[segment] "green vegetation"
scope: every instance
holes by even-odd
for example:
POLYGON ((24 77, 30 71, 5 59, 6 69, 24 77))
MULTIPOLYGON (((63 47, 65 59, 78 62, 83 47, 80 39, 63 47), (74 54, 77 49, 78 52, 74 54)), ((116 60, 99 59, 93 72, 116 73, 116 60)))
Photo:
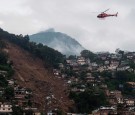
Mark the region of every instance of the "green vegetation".
POLYGON ((125 86, 124 92, 128 91, 128 90, 132 88, 127 88, 126 82, 135 82, 135 74, 133 72, 125 71, 118 71, 114 72, 114 74, 112 77, 112 72, 110 71, 104 71, 100 73, 96 73, 99 75, 105 78, 105 82, 110 90, 118 90, 119 88, 120 83, 121 85, 125 86))
POLYGON ((103 105, 107 104, 107 102, 103 92, 98 92, 98 94, 94 93, 96 92, 90 91, 87 91, 79 93, 70 92, 70 93, 69 97, 73 99, 74 99, 77 109, 79 113, 89 113, 93 110, 103 105))
POLYGON ((25 115, 33 115, 33 111, 31 110, 27 110, 23 112, 25 112, 25 115))
POLYGON ((6 47, 5 41, 4 43, 0 38, 0 50, 6 47))
POLYGON ((130 60, 129 65, 133 70, 135 70, 135 63, 132 61, 131 62, 130 60))
POLYGON ((9 59, 8 61, 8 54, 2 49, 6 48, 6 43, 0 39, 0 66, 1 76, 2 74, 5 78, 6 79, 11 77, 14 73, 14 72, 11 66, 11 63, 8 63, 9 59))
POLYGON ((3 75, 0 75, 0 87, 7 87, 8 85, 8 83, 6 79, 3 75))
POLYGON ((12 100, 14 96, 14 88, 12 87, 7 87, 5 90, 5 91, 4 95, 7 100, 12 100))
POLYGON ((7 100, 11 101, 13 99, 14 95, 14 89, 13 87, 9 87, 8 85, 8 81, 7 80, 11 78, 14 73, 14 71, 11 66, 11 63, 8 63, 9 59, 8 61, 8 54, 2 49, 6 48, 6 43, 1 40, 0 41, 0 87, 3 88, 3 93, 1 94, 1 98, 0 100, 3 101, 7 100))
POLYGON ((7 61, 8 57, 6 53, 2 51, 0 51, 0 64, 3 65, 7 64, 7 61))
POLYGON ((68 58, 68 59, 73 60, 75 60, 77 57, 74 55, 70 55, 68 58))
POLYGON ((121 83, 129 82, 130 81, 135 82, 135 74, 133 72, 125 71, 119 71, 117 72, 116 73, 116 80, 117 80, 121 83))
POLYGON ((23 109, 21 107, 17 106, 13 106, 12 109, 13 110, 12 115, 23 115, 23 109))
POLYGON ((87 59, 88 58, 92 61, 94 61, 97 57, 97 55, 92 52, 88 50, 84 50, 81 52, 81 56, 85 57, 87 59))
POLYGON ((11 78, 11 77, 14 73, 14 71, 10 65, 8 64, 6 65, 0 65, 0 69, 1 71, 5 71, 6 73, 5 72, 5 76, 7 79, 11 78))

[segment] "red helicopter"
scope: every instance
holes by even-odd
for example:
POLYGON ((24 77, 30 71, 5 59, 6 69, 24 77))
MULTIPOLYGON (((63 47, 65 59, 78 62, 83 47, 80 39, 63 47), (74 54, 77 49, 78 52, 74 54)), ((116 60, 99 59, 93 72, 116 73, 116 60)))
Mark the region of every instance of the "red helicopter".
POLYGON ((103 18, 101 19, 112 16, 116 16, 117 18, 118 12, 115 14, 110 14, 104 13, 110 9, 108 9, 103 12, 100 12, 102 13, 98 15, 97 18, 103 18))

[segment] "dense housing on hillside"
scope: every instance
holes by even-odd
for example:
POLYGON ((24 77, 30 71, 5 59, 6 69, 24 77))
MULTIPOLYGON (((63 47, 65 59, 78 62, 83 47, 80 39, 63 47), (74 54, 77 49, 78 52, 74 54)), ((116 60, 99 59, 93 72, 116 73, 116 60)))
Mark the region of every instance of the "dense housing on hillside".
MULTIPOLYGON (((27 51, 32 53, 34 61, 36 55, 37 56, 44 61, 41 62, 46 62, 44 69, 50 67, 47 72, 54 75, 52 77, 48 77, 49 81, 42 81, 38 79, 41 76, 39 71, 37 76, 32 74, 33 72, 40 69, 38 68, 30 69, 31 73, 28 79, 23 79, 24 76, 21 75, 21 69, 17 68, 15 73, 13 61, 9 59, 8 54, 10 52, 6 46, 3 41, 0 41, 0 104, 0 113, 4 113, 16 115, 17 114, 32 114, 39 115, 42 113, 48 113, 48 115, 59 114, 77 115, 89 114, 98 115, 103 114, 107 115, 109 114, 114 115, 119 114, 126 115, 130 115, 135 114, 135 78, 135 52, 127 52, 120 50, 115 53, 104 52, 95 54, 87 50, 82 51, 80 56, 70 56, 67 58, 60 53, 52 49, 45 47, 41 44, 37 44, 29 42, 28 36, 17 36, 1 31, 0 37, 6 37, 6 39, 18 45, 24 49, 23 51, 27 51), (41 95, 36 93, 34 89, 32 91, 29 87, 24 87, 24 84, 18 85, 17 80, 12 76, 17 73, 17 76, 25 83, 32 83, 42 92, 48 92, 43 98, 43 104, 37 102, 38 98, 34 99, 34 95, 41 95), (62 100, 67 94, 75 107, 71 106, 67 112, 63 112, 61 108, 63 103, 66 105, 68 103, 62 100), (60 81, 65 84, 57 84, 59 90, 65 92, 59 96, 54 95, 54 90, 56 86, 55 80, 60 81), (41 111, 38 107, 43 105, 43 109, 41 111), (62 87, 68 88, 63 90, 62 87)), ((17 67, 24 64, 21 63, 17 63, 17 67)))

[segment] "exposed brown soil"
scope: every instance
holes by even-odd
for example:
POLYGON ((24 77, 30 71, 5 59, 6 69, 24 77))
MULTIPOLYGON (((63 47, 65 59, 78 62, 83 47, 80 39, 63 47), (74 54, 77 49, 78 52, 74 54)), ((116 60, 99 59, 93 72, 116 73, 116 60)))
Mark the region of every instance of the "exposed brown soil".
POLYGON ((34 57, 33 55, 28 52, 24 50, 18 46, 12 43, 7 42, 8 47, 8 51, 10 58, 13 62, 13 65, 15 72, 14 78, 16 79, 18 84, 21 86, 26 87, 32 89, 33 93, 33 98, 35 103, 37 103, 39 109, 42 110, 48 110, 54 108, 60 107, 63 111, 67 112, 69 107, 72 107, 73 102, 69 99, 65 91, 67 90, 67 87, 62 79, 57 78, 53 76, 52 72, 45 68, 44 65, 43 61, 38 58, 34 57), (47 96, 50 96, 53 95, 52 97, 54 97, 50 104, 48 105, 47 106, 48 101, 46 99, 47 96))

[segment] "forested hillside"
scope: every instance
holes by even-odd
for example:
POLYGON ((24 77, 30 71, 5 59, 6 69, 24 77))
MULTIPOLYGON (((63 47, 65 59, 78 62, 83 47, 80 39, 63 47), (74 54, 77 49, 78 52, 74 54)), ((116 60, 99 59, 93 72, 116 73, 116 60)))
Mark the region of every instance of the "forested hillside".
POLYGON ((31 42, 29 41, 29 37, 27 34, 26 36, 20 35, 11 34, 1 29, 0 30, 0 38, 3 38, 9 40, 11 42, 16 44, 26 50, 45 61, 48 66, 55 66, 56 68, 57 64, 58 63, 59 63, 63 61, 63 57, 64 57, 61 53, 53 49, 46 46, 43 46, 41 43, 37 44, 33 42, 31 42))

